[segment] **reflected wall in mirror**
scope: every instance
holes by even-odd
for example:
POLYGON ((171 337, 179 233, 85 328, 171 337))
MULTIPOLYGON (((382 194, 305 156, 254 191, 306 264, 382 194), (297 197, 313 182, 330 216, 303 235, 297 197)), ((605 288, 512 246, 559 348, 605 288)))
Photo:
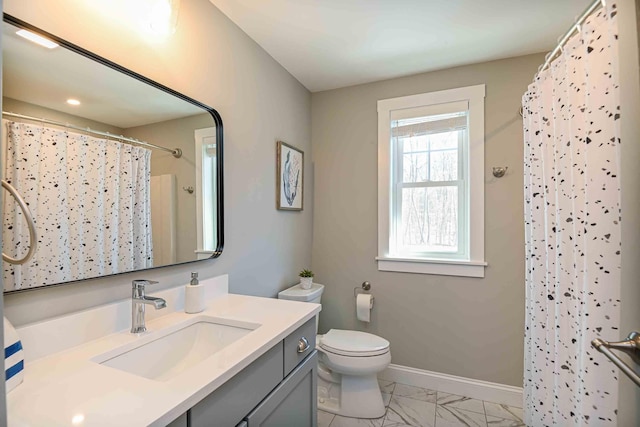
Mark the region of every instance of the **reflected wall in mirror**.
MULTIPOLYGON (((217 111, 6 14, 3 25, 3 64, 2 175, 24 198, 34 218, 37 234, 37 249, 31 259, 23 265, 3 264, 5 293, 102 276, 177 264, 220 256, 223 245, 222 172, 222 121, 217 111), (45 47, 17 35, 20 29, 42 35, 57 45, 45 47)), ((29 235, 24 216, 11 197, 3 197, 3 252, 12 257, 21 257, 29 249, 29 235)))

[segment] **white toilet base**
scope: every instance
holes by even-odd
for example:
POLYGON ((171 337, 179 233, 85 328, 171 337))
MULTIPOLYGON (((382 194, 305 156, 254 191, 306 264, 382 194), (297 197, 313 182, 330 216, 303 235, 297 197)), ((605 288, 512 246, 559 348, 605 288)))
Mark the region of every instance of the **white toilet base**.
POLYGON ((325 375, 320 375, 318 379, 318 409, 331 413, 347 417, 362 418, 366 419, 379 418, 385 415, 385 409, 376 374, 362 375, 341 375, 334 372, 333 377, 340 380, 337 382, 328 381, 325 375))

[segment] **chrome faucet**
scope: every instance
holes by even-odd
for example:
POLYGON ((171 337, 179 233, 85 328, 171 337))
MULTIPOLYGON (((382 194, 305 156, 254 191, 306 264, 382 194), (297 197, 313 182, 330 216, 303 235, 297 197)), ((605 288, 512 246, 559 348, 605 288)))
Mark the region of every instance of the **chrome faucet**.
POLYGON ((161 298, 146 296, 145 291, 145 286, 159 283, 155 281, 143 280, 133 280, 132 285, 132 322, 131 333, 141 333, 146 331, 145 318, 145 304, 153 305, 155 309, 161 309, 166 307, 166 301, 161 298))

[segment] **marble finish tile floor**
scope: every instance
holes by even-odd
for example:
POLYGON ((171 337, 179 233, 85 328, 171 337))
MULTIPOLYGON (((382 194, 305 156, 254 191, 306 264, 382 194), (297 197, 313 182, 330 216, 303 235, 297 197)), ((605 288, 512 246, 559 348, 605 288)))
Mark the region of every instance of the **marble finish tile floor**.
POLYGON ((524 427, 522 408, 515 407, 494 403, 407 385, 380 380, 379 383, 387 410, 385 416, 377 419, 368 420, 342 417, 318 410, 318 427, 524 427))

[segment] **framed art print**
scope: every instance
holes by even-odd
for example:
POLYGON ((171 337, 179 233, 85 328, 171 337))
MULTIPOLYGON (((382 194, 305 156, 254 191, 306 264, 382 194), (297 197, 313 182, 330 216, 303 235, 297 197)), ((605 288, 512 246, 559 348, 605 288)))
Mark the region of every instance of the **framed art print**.
POLYGON ((304 165, 304 152, 296 148, 281 141, 277 141, 277 188, 276 203, 277 209, 284 210, 292 210, 301 211, 303 208, 303 187, 304 165))

